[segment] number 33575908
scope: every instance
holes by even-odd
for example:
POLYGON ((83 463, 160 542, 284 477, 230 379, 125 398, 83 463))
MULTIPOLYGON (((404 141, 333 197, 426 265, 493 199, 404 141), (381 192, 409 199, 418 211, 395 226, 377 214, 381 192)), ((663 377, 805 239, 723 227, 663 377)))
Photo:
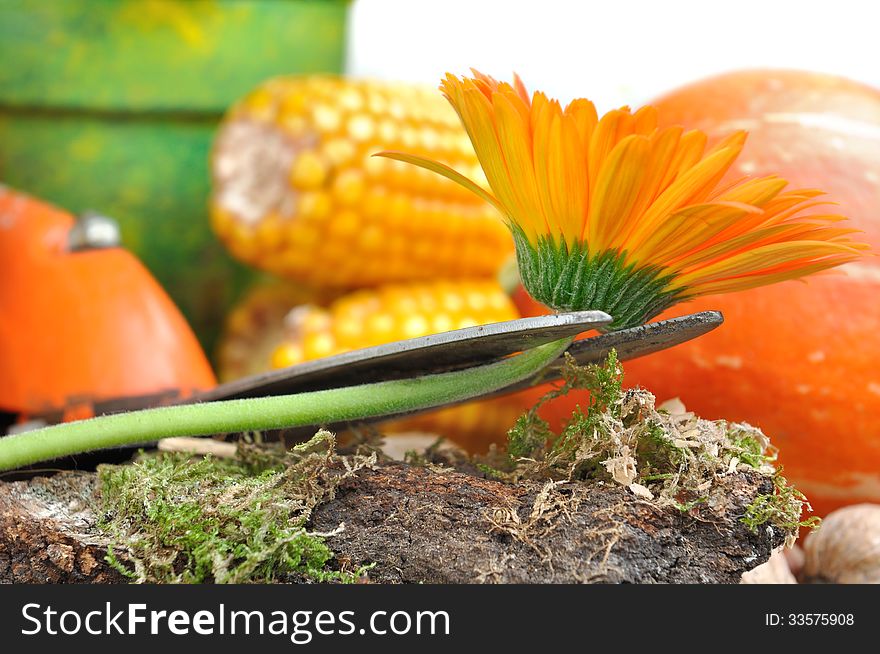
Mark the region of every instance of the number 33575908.
POLYGON ((792 613, 788 614, 768 613, 765 616, 765 626, 852 626, 854 623, 854 615, 850 613, 792 613))

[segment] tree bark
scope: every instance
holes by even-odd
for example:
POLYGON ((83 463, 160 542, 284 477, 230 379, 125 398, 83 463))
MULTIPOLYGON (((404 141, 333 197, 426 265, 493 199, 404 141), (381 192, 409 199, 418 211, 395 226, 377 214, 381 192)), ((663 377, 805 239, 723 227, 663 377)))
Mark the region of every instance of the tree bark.
MULTIPOLYGON (((336 555, 336 564, 350 569, 373 562, 368 578, 374 583, 563 583, 586 582, 637 583, 738 583, 742 573, 767 560, 773 548, 783 543, 784 533, 767 525, 753 534, 738 519, 758 494, 772 492, 770 481, 754 473, 736 473, 717 480, 726 487, 726 504, 683 512, 673 507, 660 507, 615 484, 572 482, 561 484, 535 482, 503 483, 450 470, 388 462, 343 481, 334 499, 316 508, 310 527, 317 532, 331 532, 344 523, 344 529, 326 541, 336 555)), ((109 542, 96 526, 97 482, 94 473, 66 472, 53 476, 0 484, 0 582, 67 582, 118 583, 124 579, 104 560, 109 542)))
POLYGON ((65 472, 49 477, 37 477, 30 480, 0 484, 0 583, 117 583, 123 581, 123 577, 104 561, 109 543, 96 527, 97 517, 93 509, 98 505, 95 494, 98 479, 94 473, 65 472))

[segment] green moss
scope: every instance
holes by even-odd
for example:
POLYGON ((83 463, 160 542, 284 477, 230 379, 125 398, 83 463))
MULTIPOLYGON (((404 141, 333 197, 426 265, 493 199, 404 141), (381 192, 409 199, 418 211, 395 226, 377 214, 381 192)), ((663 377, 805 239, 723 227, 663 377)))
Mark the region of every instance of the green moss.
POLYGON ((507 479, 508 473, 491 466, 491 465, 481 462, 476 462, 475 464, 477 469, 484 474, 487 478, 503 480, 507 479))
MULTIPOLYGON (((519 418, 508 434, 506 470, 514 470, 521 460, 544 460, 548 467, 567 467, 574 463, 586 434, 598 443, 608 436, 608 418, 619 418, 622 393, 622 369, 616 357, 616 352, 612 351, 603 365, 578 366, 570 355, 566 354, 562 385, 548 392, 527 412, 519 418), (585 390, 589 392, 589 401, 585 411, 579 407, 559 435, 554 433, 547 422, 540 417, 539 412, 546 403, 569 393, 574 390, 585 390)), ((582 460, 578 464, 588 463, 582 460)))
POLYGON ((636 458, 641 464, 643 472, 641 476, 642 480, 647 481, 672 478, 675 473, 670 471, 679 471, 681 467, 687 465, 689 452, 686 448, 678 446, 660 424, 650 421, 646 425, 641 438, 639 438, 636 450, 636 458))
POLYGON ((323 430, 310 441, 288 451, 244 447, 239 458, 226 460, 207 457, 198 460, 182 454, 146 455, 133 465, 99 467, 99 476, 103 518, 100 526, 115 539, 106 560, 135 581, 167 583, 220 583, 269 582, 292 574, 317 581, 352 581, 363 573, 332 570, 327 566, 334 557, 321 535, 309 532, 305 526, 315 506, 331 498, 339 481, 375 459, 356 457, 339 471, 333 464, 337 459, 334 437, 323 430))
POLYGON ((676 500, 672 500, 672 505, 677 509, 683 513, 687 513, 703 503, 707 502, 709 498, 704 496, 685 502, 680 502, 676 500))
POLYGON ((534 408, 518 418, 508 434, 507 452, 512 462, 522 458, 531 458, 536 456, 543 450, 545 445, 553 436, 548 423, 539 417, 537 409, 534 408))
POLYGON ((754 468, 759 469, 774 462, 777 456, 777 450, 768 444, 765 439, 762 440, 753 428, 747 428, 743 425, 732 425, 729 431, 732 449, 737 450, 737 457, 744 463, 754 468))
POLYGON ((552 390, 516 423, 509 433, 507 450, 487 457, 480 468, 488 475, 505 479, 594 479, 630 487, 634 493, 683 512, 712 511, 729 505, 724 477, 737 473, 757 474, 773 481, 774 493, 759 496, 747 509, 743 521, 751 530, 768 523, 793 537, 800 526, 814 526, 816 519, 800 520, 802 510, 809 507, 803 495, 786 483, 773 466, 777 451, 761 431, 746 424, 703 420, 670 404, 670 410, 656 409, 654 396, 643 389, 622 389, 623 371, 613 351, 603 365, 578 366, 571 358, 567 359, 561 386, 552 390), (546 402, 579 388, 588 392, 584 406, 577 408, 558 434, 538 415, 546 402))
POLYGON ((578 366, 571 357, 567 358, 564 370, 564 385, 562 389, 563 395, 574 389, 586 390, 589 394, 589 402, 585 411, 579 406, 552 447, 552 454, 558 457, 569 457, 581 446, 584 435, 591 435, 596 442, 609 435, 609 427, 614 421, 619 420, 622 403, 622 390, 623 370, 616 356, 616 352, 611 350, 603 366, 596 365, 578 366))
POLYGON ((804 519, 800 518, 805 508, 811 510, 806 497, 799 491, 788 483, 787 479, 781 475, 781 468, 773 477, 773 492, 757 496, 753 502, 746 508, 746 514, 740 519, 751 531, 756 532, 761 525, 770 524, 789 531, 796 531, 802 527, 817 528, 820 523, 820 517, 814 516, 804 519))

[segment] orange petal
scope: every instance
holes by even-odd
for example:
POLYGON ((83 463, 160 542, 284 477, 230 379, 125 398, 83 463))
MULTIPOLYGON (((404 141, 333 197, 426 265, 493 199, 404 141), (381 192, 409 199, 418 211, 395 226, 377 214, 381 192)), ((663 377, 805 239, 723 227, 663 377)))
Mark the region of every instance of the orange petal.
POLYGON ((647 169, 646 165, 651 153, 650 142, 646 136, 632 135, 623 139, 610 153, 604 162, 597 178, 595 192, 592 197, 586 239, 591 252, 595 251, 599 252, 615 247, 615 236, 628 228, 632 210, 638 198, 647 169))
POLYGON ((511 192, 516 202, 516 210, 512 216, 518 223, 530 223, 534 229, 541 229, 546 223, 535 179, 535 169, 532 157, 532 146, 528 113, 523 115, 512 99, 505 94, 495 94, 494 101, 496 128, 510 183, 511 192))
POLYGON ((672 160, 669 165, 661 185, 663 191, 684 172, 692 167, 702 158, 707 139, 705 133, 695 130, 684 133, 681 137, 678 148, 672 160))
POLYGON ((577 127, 572 115, 556 114, 553 118, 549 134, 547 157, 547 181, 556 218, 555 233, 551 232, 554 236, 560 236, 570 243, 579 238, 587 210, 588 198, 587 173, 584 153, 579 142, 577 127))
POLYGON ((858 250, 848 245, 839 243, 822 241, 795 241, 768 245, 749 250, 701 268, 693 272, 678 276, 677 281, 685 286, 698 285, 727 278, 757 273, 765 269, 789 268, 793 269, 809 265, 816 259, 838 255, 848 256, 857 255, 858 250))
POLYGON ((591 136, 588 151, 588 168, 590 196, 595 197, 596 182, 605 159, 617 143, 617 134, 619 125, 629 114, 621 110, 612 110, 604 115, 598 122, 596 127, 591 136))
POLYGON ((745 290, 789 280, 793 280, 815 274, 854 260, 859 255, 841 255, 793 268, 772 272, 764 271, 745 276, 704 283, 699 283, 687 289, 694 296, 734 292, 745 290))

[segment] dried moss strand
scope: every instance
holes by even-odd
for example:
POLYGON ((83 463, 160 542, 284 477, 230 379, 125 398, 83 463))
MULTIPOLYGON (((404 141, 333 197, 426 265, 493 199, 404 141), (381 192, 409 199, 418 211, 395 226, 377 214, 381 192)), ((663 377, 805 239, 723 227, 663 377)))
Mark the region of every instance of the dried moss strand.
POLYGON ((158 408, 106 416, 52 426, 0 439, 0 470, 8 470, 42 461, 104 448, 138 444, 174 436, 193 436, 345 422, 430 408, 463 400, 502 389, 532 376, 557 358, 572 342, 567 337, 495 363, 448 373, 291 395, 223 401, 158 408))

